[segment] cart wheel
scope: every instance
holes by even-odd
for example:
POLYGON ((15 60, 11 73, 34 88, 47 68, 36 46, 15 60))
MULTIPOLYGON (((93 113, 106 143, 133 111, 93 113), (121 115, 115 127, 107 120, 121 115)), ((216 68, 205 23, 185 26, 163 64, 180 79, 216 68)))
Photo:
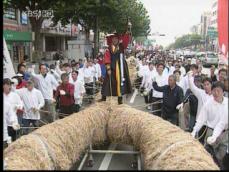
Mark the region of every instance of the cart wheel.
POLYGON ((133 162, 131 165, 131 168, 136 169, 137 167, 137 162, 133 162))
POLYGON ((93 167, 94 162, 92 161, 94 160, 88 160, 87 163, 87 167, 93 167))

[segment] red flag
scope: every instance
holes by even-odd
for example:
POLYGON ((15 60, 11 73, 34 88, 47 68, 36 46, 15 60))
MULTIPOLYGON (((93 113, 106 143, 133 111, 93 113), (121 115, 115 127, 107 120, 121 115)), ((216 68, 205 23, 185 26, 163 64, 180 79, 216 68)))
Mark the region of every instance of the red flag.
POLYGON ((218 36, 219 46, 220 52, 222 52, 225 58, 228 58, 228 0, 218 0, 218 36))

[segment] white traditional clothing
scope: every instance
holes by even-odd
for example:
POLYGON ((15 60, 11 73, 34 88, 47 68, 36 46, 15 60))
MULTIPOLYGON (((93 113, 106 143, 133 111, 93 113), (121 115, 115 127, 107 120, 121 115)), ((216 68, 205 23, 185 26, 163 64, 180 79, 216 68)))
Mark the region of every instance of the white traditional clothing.
POLYGON ((143 87, 147 90, 145 91, 150 91, 152 88, 152 80, 153 76, 155 76, 157 72, 155 68, 152 70, 148 70, 148 72, 147 72, 143 75, 142 84, 141 82, 141 87, 143 87))
MULTIPOLYGON (((158 72, 155 72, 157 73, 153 76, 151 77, 155 78, 155 82, 156 81, 158 86, 160 87, 166 85, 168 85, 168 75, 162 74, 160 76, 158 72)), ((163 98, 163 92, 156 91, 153 87, 153 93, 152 97, 159 98, 163 98)))
POLYGON ((84 81, 85 83, 89 83, 93 82, 93 78, 95 75, 95 69, 92 67, 84 67, 83 69, 84 77, 84 81))
POLYGON ((84 85, 81 81, 77 79, 75 82, 74 80, 72 84, 74 85, 74 96, 75 104, 77 104, 81 105, 82 103, 82 98, 84 97, 82 97, 85 92, 86 92, 85 89, 84 85))
POLYGON ((139 65, 139 69, 138 74, 139 77, 143 77, 145 73, 149 70, 148 65, 139 65))
POLYGON ((3 125, 4 129, 3 134, 3 141, 7 141, 9 136, 8 134, 8 130, 7 128, 8 124, 18 123, 18 120, 16 114, 14 112, 12 107, 10 103, 5 100, 4 101, 4 114, 3 121, 4 121, 3 125))
POLYGON ((34 112, 32 109, 33 108, 39 110, 43 107, 45 103, 42 93, 38 89, 34 88, 30 92, 27 88, 23 88, 19 90, 17 90, 17 92, 21 98, 24 103, 25 111, 24 109, 25 113, 23 114, 23 118, 26 119, 38 120, 40 119, 40 115, 39 111, 34 112))
POLYGON ((196 123, 193 129, 193 132, 198 132, 201 128, 202 126, 206 124, 208 127, 213 129, 213 137, 216 138, 221 134, 223 130, 227 130, 228 128, 228 98, 224 97, 223 98, 223 102, 221 103, 215 101, 213 97, 212 97, 205 103, 201 109, 200 113, 196 121, 196 123))
POLYGON ((101 69, 100 64, 96 63, 97 64, 94 64, 96 72, 95 74, 96 80, 97 81, 99 80, 97 79, 101 77, 101 69))
POLYGON ((24 106, 23 102, 20 97, 17 93, 11 91, 9 94, 5 94, 4 92, 4 100, 2 101, 7 102, 9 103, 13 110, 12 112, 13 112, 9 118, 7 118, 6 123, 7 121, 7 126, 12 126, 13 122, 12 121, 16 122, 17 124, 18 122, 17 114, 17 109, 18 109, 22 110, 24 106))
POLYGON ((194 77, 190 77, 188 78, 189 82, 189 87, 194 95, 197 97, 198 101, 197 115, 196 117, 197 119, 200 113, 200 111, 203 106, 207 101, 208 100, 213 97, 213 96, 206 93, 205 90, 198 88, 194 83, 194 77))
POLYGON ((53 98, 53 91, 54 89, 52 88, 57 88, 59 84, 58 83, 54 77, 54 76, 48 73, 44 76, 40 74, 35 74, 33 71, 32 73, 32 77, 34 78, 38 85, 38 88, 41 92, 44 98, 44 99, 48 100, 52 100, 53 98))

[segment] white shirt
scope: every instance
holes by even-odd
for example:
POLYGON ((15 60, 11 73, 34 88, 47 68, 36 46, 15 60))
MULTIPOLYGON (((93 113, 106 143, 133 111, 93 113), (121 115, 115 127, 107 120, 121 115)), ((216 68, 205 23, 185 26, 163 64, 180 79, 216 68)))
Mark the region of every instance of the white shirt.
POLYGON ((94 73, 95 71, 93 67, 85 67, 83 68, 84 78, 84 82, 87 83, 93 82, 94 73))
POLYGON ((168 66, 164 68, 163 73, 163 74, 168 75, 172 75, 175 70, 175 67, 173 66, 170 67, 168 66))
POLYGON ((81 81, 77 79, 77 80, 72 82, 72 83, 74 86, 74 94, 75 104, 82 104, 82 97, 83 99, 82 95, 86 92, 85 89, 84 85, 81 81))
POLYGON ((16 115, 17 109, 21 109, 22 110, 24 106, 23 102, 20 97, 17 93, 11 91, 7 96, 4 92, 4 103, 5 101, 9 103, 13 110, 12 112, 14 112, 10 115, 12 116, 8 118, 7 119, 6 121, 8 126, 12 126, 13 123, 11 121, 13 120, 10 120, 11 118, 14 119, 13 121, 18 123, 17 114, 16 115))
POLYGON ((190 87, 189 86, 188 75, 187 75, 183 77, 182 76, 180 83, 181 81, 181 83, 183 87, 182 86, 184 94, 186 93, 186 92, 190 87))
POLYGON ((84 85, 84 75, 83 68, 79 68, 78 73, 77 81, 78 80, 80 80, 84 85))
POLYGON ((142 80, 141 87, 147 88, 145 89, 148 91, 150 91, 152 88, 152 79, 154 75, 155 77, 156 73, 157 73, 155 67, 154 69, 150 71, 149 69, 148 72, 145 73, 142 80))
POLYGON ((53 98, 53 88, 56 87, 54 88, 58 87, 58 83, 54 77, 54 76, 48 73, 47 73, 46 77, 44 77, 40 74, 38 74, 32 73, 32 75, 35 79, 38 85, 38 89, 40 90, 44 98, 44 99, 48 100, 52 100, 53 98))
POLYGON ((57 63, 55 70, 57 73, 57 75, 58 73, 60 77, 63 73, 67 73, 66 72, 61 70, 58 64, 57 63))
MULTIPOLYGON (((47 72, 54 77, 57 83, 60 82, 61 82, 61 80, 59 75, 55 70, 54 73, 51 73, 51 71, 47 72)), ((52 85, 53 90, 56 90, 57 89, 57 85, 52 85)))
POLYGON ((94 65, 96 70, 96 76, 95 74, 96 80, 97 81, 99 80, 97 79, 101 77, 101 69, 100 64, 97 63, 94 65))
POLYGON ((61 77, 57 72, 56 70, 51 71, 53 72, 52 74, 50 70, 49 73, 50 74, 54 76, 54 77, 57 81, 57 82, 61 81, 61 77))
POLYGON ((9 137, 8 134, 7 126, 9 126, 8 124, 18 123, 16 114, 13 111, 13 110, 12 106, 8 102, 4 100, 4 115, 3 119, 4 121, 3 126, 4 124, 3 136, 3 140, 6 141, 7 141, 8 137, 9 137))
POLYGON ((186 73, 186 71, 184 67, 182 66, 180 67, 181 75, 182 76, 184 76, 186 73))
POLYGON ((38 120, 40 119, 40 115, 39 111, 38 111, 34 113, 31 109, 31 108, 35 108, 39 110, 43 107, 45 103, 44 100, 42 93, 38 89, 34 88, 32 89, 34 90, 30 91, 26 88, 21 88, 23 89, 17 90, 17 92, 21 98, 24 103, 25 107, 25 113, 23 114, 23 118, 28 119, 38 120))
POLYGON ((92 73, 93 78, 94 77, 96 77, 96 71, 97 73, 96 68, 94 64, 91 66, 89 66, 90 69, 92 73))
POLYGON ((198 101, 197 116, 196 115, 197 119, 200 113, 200 111, 203 106, 207 101, 208 100, 213 97, 213 96, 206 93, 205 90, 201 89, 197 87, 196 86, 194 83, 194 77, 190 77, 189 79, 188 77, 189 82, 189 86, 193 94, 197 97, 198 101))
POLYGON ((139 77, 143 77, 146 71, 147 72, 149 70, 148 65, 139 65, 139 69, 138 74, 139 77))
MULTIPOLYGON (((152 76, 156 78, 155 82, 156 81, 158 86, 160 87, 166 85, 168 85, 168 75, 163 74, 161 75, 157 74, 159 73, 157 71, 155 76, 152 76)), ((163 98, 163 93, 161 92, 156 91, 152 86, 153 90, 153 97, 158 98, 163 98)))
POLYGON ((181 87, 183 91, 183 95, 185 95, 184 88, 183 78, 184 77, 180 76, 180 81, 177 81, 176 84, 181 87))
POLYGON ((203 106, 201 109, 199 117, 198 117, 195 125, 193 130, 196 132, 198 132, 205 123, 206 123, 207 126, 213 129, 213 134, 212 136, 216 138, 223 132, 221 131, 228 129, 228 98, 224 97, 223 98, 223 102, 221 103, 216 102, 213 97, 207 101, 203 106))

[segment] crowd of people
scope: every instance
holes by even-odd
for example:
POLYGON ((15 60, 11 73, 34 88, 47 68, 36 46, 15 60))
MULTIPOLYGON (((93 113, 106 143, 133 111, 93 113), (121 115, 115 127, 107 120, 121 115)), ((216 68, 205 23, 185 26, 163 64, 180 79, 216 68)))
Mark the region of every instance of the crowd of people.
POLYGON ((3 83, 4 107, 4 131, 4 145, 7 146, 7 142, 15 141, 21 134, 27 134, 33 128, 37 128, 43 124, 50 123, 58 119, 61 119, 71 114, 79 112, 82 106, 84 100, 91 103, 98 92, 106 72, 105 66, 103 62, 103 54, 100 53, 96 59, 79 59, 79 61, 74 60, 65 63, 56 60, 55 64, 40 63, 37 67, 34 65, 28 67, 25 62, 18 65, 16 76, 9 78, 4 78, 3 83), (36 68, 38 68, 38 72, 36 72, 36 68))
MULTIPOLYGON (((191 133, 194 138, 201 136, 200 142, 204 144, 207 150, 213 154, 216 161, 222 169, 224 168, 222 163, 224 156, 228 150, 228 70, 228 66, 224 64, 219 64, 218 67, 212 65, 210 69, 210 75, 203 73, 203 67, 199 58, 192 59, 181 57, 172 58, 162 51, 139 51, 134 54, 135 58, 136 66, 138 72, 136 78, 135 83, 132 83, 133 89, 139 90, 143 97, 149 111, 155 115, 159 116, 177 126, 185 126, 183 129, 191 133), (185 116, 185 120, 181 122, 181 115, 185 116), (186 112, 188 106, 189 112, 186 112)), ((100 53, 96 59, 79 59, 79 61, 73 60, 64 64, 57 60, 54 64, 49 65, 45 63, 41 63, 38 67, 39 73, 35 72, 36 66, 27 67, 25 63, 18 64, 17 74, 12 78, 5 78, 3 81, 4 103, 4 146, 6 147, 10 137, 14 142, 17 138, 17 132, 23 128, 24 133, 27 134, 30 127, 38 127, 41 120, 45 123, 49 123, 69 115, 80 111, 85 95, 90 103, 93 99, 93 96, 101 90, 97 89, 102 85, 107 71, 106 65, 104 62, 104 54, 100 53)))
POLYGON ((145 103, 149 105, 147 109, 154 114, 174 124, 191 133, 194 138, 198 138, 205 147, 213 156, 215 160, 222 169, 226 167, 223 166, 223 159, 226 153, 228 154, 228 66, 225 64, 219 63, 217 70, 213 64, 210 69, 210 73, 203 73, 203 67, 200 60, 198 58, 194 59, 181 57, 172 58, 165 52, 140 51, 136 55, 136 64, 138 67, 138 75, 135 84, 136 89, 140 91, 145 100, 145 103))

